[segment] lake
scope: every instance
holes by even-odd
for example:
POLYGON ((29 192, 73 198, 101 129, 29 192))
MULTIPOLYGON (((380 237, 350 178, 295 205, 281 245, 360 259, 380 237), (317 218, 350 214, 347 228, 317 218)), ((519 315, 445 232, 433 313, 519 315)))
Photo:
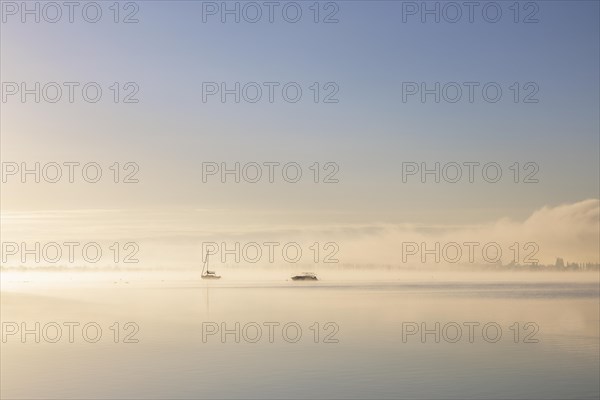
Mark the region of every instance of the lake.
POLYGON ((319 282, 293 282, 288 270, 224 271, 220 280, 202 281, 197 271, 2 272, 2 317, 1 398, 427 398, 528 398, 596 398, 600 397, 599 290, 597 273, 549 273, 354 271, 319 271, 319 282))

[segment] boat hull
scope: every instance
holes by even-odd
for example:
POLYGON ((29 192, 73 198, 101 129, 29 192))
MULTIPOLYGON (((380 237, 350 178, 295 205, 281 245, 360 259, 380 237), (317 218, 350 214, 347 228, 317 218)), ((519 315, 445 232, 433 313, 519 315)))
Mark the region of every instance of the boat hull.
POLYGON ((293 276, 291 279, 295 281, 315 281, 319 280, 315 277, 311 276, 293 276))

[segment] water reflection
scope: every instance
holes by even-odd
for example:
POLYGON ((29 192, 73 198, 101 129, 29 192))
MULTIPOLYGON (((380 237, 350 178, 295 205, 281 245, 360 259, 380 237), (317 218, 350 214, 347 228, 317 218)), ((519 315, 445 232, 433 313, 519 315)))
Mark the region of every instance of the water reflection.
POLYGON ((286 280, 287 274, 266 275, 265 280, 224 278, 217 282, 203 282, 194 274, 174 274, 127 275, 128 286, 104 275, 36 280, 36 274, 27 277, 3 276, 2 321, 51 321, 96 321, 103 329, 106 337, 94 344, 85 342, 27 343, 11 340, 2 345, 2 398, 52 397, 257 398, 597 398, 599 394, 599 294, 596 276, 533 277, 475 276, 428 279, 403 279, 393 275, 373 281, 331 279, 326 273, 321 281, 295 283, 286 280), (115 322, 135 321, 139 326, 138 344, 114 343, 110 326, 115 322), (523 340, 533 331, 528 323, 536 323, 535 343, 523 340), (406 336, 407 322, 419 327, 419 332, 406 336), (452 326, 462 327, 462 337, 457 341, 452 326), (501 327, 501 337, 495 340, 493 326, 501 327), (467 326, 477 322, 471 341, 467 326), (325 340, 334 330, 338 342, 325 340), (491 323, 487 337, 482 332, 485 325, 491 323), (263 330, 259 339, 256 334, 256 326, 263 330), (423 341, 422 330, 429 331, 423 341), (301 336, 295 341, 298 326, 301 336))

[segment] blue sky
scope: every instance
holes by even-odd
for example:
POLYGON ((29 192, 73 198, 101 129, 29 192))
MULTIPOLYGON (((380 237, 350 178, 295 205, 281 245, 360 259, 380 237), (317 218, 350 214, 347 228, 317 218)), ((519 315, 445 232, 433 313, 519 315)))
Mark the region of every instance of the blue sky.
POLYGON ((2 194, 3 210, 24 210, 120 208, 221 208, 318 213, 342 212, 348 222, 421 222, 476 223, 502 217, 523 218, 540 207, 599 197, 599 3, 595 1, 538 1, 537 24, 513 23, 509 2, 498 2, 504 13, 499 23, 486 23, 476 11, 474 23, 420 23, 416 16, 402 23, 402 1, 339 1, 338 24, 313 23, 308 8, 312 2, 299 2, 306 13, 298 24, 285 23, 277 13, 276 23, 222 23, 215 16, 202 23, 202 2, 139 1, 138 24, 113 24, 104 2, 105 17, 98 23, 21 23, 13 18, 2 24, 2 81, 57 81, 138 82, 140 89, 138 104, 66 104, 22 104, 15 100, 2 104, 2 160, 136 160, 140 165, 144 183, 132 189, 113 189, 22 187, 2 194), (333 161, 340 165, 340 185, 201 185, 199 172, 202 161, 294 161, 307 163, 333 161), (495 161, 506 168, 515 162, 537 162, 540 183, 529 185, 511 183, 439 184, 401 183, 401 162, 495 161), (298 81, 305 89, 303 100, 295 104, 201 102, 202 81, 226 82, 298 81), (477 99, 474 103, 402 102, 402 82, 497 82, 504 89, 502 101, 492 104, 477 99), (335 82, 339 87, 338 104, 312 103, 307 87, 313 82, 335 82), (513 103, 508 87, 515 82, 535 82, 539 87, 538 104, 513 103))

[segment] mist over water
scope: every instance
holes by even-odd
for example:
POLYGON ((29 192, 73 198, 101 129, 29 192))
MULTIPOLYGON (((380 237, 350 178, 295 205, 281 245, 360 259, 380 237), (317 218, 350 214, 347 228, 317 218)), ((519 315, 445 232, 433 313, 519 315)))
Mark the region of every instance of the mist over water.
POLYGON ((2 321, 26 322, 32 330, 36 321, 45 323, 94 322, 102 328, 102 339, 89 344, 77 329, 70 344, 64 326, 62 340, 50 344, 42 333, 39 344, 31 333, 23 344, 18 334, 9 336, 2 346, 2 398, 58 397, 93 398, 259 398, 597 398, 599 393, 599 283, 597 273, 523 273, 432 271, 318 271, 319 282, 291 282, 294 269, 219 269, 222 280, 201 281, 199 271, 2 272, 2 321), (131 337, 139 343, 123 343, 124 337, 136 329, 123 327, 131 321, 140 329, 131 337), (119 322, 119 343, 114 343, 113 323, 119 322))

